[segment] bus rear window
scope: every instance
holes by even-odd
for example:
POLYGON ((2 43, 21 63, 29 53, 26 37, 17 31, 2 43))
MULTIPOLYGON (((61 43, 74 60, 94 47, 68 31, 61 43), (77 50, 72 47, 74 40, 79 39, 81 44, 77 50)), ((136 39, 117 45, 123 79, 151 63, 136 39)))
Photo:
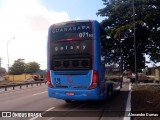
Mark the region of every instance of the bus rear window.
POLYGON ((91 64, 92 66, 91 62, 91 58, 75 58, 71 59, 53 59, 53 65, 52 63, 53 67, 52 65, 53 70, 77 70, 84 69, 82 70, 87 69, 85 70, 90 69, 91 69, 91 64))
POLYGON ((91 69, 92 65, 92 55, 93 39, 92 26, 92 22, 88 21, 89 22, 76 22, 66 23, 56 24, 50 27, 49 33, 49 37, 50 55, 50 63, 52 66, 53 70, 68 70, 91 69))

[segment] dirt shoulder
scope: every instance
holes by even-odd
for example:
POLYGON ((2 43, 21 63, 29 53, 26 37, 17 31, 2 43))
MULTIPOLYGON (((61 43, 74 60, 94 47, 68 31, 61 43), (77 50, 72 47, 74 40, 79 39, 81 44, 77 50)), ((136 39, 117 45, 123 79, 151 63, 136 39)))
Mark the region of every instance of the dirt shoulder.
POLYGON ((138 85, 134 84, 136 85, 132 85, 131 100, 131 109, 132 113, 140 114, 143 116, 144 116, 144 115, 140 113, 144 113, 145 114, 145 117, 135 117, 131 117, 131 120, 160 120, 160 84, 154 85, 148 85, 142 84, 144 85, 136 84, 138 85), (153 115, 157 115, 157 113, 159 117, 153 117, 153 115), (152 114, 150 113, 154 113, 152 115, 152 117, 147 117, 152 114))

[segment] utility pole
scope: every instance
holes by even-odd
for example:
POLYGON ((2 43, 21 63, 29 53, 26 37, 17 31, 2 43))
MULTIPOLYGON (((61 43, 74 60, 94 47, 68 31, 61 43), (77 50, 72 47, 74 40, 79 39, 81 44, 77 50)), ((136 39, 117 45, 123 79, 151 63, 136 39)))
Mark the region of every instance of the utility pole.
POLYGON ((12 40, 16 38, 14 37, 11 38, 11 39, 7 41, 7 53, 8 65, 8 74, 9 72, 9 44, 11 41, 12 40))
POLYGON ((133 21, 134 29, 133 27, 134 31, 134 50, 135 64, 135 82, 137 83, 138 82, 138 78, 137 67, 137 48, 136 43, 136 39, 135 35, 136 37, 135 30, 135 7, 134 0, 133 1, 133 21))
POLYGON ((1 56, 0 59, 0 67, 1 69, 2 60, 1 56))

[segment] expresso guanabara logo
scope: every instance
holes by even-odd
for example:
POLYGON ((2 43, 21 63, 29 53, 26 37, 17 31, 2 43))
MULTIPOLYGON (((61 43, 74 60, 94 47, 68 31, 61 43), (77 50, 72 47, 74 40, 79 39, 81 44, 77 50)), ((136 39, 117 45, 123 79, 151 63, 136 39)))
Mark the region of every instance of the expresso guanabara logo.
POLYGON ((92 29, 91 26, 87 25, 86 26, 84 25, 80 26, 72 26, 68 27, 54 28, 52 29, 52 33, 66 32, 73 31, 78 31, 87 30, 91 30, 92 29))

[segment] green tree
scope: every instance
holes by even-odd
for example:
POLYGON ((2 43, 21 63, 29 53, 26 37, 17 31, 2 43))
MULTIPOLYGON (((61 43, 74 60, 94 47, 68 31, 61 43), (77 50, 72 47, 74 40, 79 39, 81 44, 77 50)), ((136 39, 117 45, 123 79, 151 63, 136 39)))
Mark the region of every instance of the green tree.
POLYGON ((40 68, 40 64, 38 64, 38 63, 34 61, 34 62, 25 63, 24 60, 25 59, 20 59, 22 58, 19 59, 14 61, 13 65, 10 67, 10 69, 9 73, 12 74, 18 74, 16 75, 26 73, 32 74, 37 72, 40 68))
POLYGON ((25 65, 26 65, 24 61, 24 59, 20 59, 22 58, 19 59, 14 61, 13 65, 10 67, 9 72, 11 74, 17 75, 15 74, 19 75, 17 74, 23 74, 25 71, 25 65))
POLYGON ((0 76, 3 76, 7 73, 5 68, 1 67, 0 68, 0 76))
POLYGON ((32 74, 35 73, 40 69, 40 65, 36 62, 30 62, 26 64, 25 72, 28 73, 32 74))
MULTIPOLYGON (((145 62, 144 53, 149 55, 151 60, 155 62, 160 62, 160 31, 160 22, 159 18, 160 14, 160 1, 154 0, 134 0, 134 4, 133 5, 133 0, 108 0, 111 1, 106 0, 102 0, 104 3, 105 7, 102 9, 98 10, 97 16, 98 15, 105 17, 106 17, 101 23, 107 32, 107 34, 108 38, 116 42, 114 49, 113 47, 111 48, 115 51, 114 55, 118 58, 121 57, 124 65, 126 68, 134 70, 134 32, 135 34, 137 54, 137 66, 138 68, 142 68, 145 66, 145 62)), ((103 45, 107 48, 108 47, 106 43, 104 41, 103 45)), ((116 62, 118 62, 117 58, 116 62)))

